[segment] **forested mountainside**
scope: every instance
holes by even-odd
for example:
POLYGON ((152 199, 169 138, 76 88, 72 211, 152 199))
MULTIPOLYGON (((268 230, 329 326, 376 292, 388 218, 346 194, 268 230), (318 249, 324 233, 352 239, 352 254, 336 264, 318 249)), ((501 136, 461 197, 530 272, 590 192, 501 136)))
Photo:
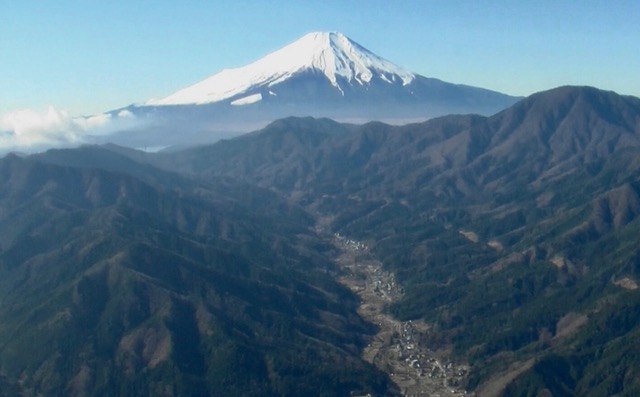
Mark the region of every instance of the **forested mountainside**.
POLYGON ((136 165, 116 153, 98 147, 67 151, 64 158, 77 164, 73 167, 10 156, 0 160, 0 361, 2 395, 148 396, 245 395, 347 395, 355 389, 384 394, 389 386, 386 376, 361 360, 358 351, 374 328, 355 315, 356 299, 332 277, 334 266, 326 257, 330 247, 311 232, 312 219, 300 209, 267 190, 215 177, 203 184, 143 165, 136 165), (110 171, 81 165, 87 161, 102 161, 127 170, 110 171))
POLYGON ((174 152, 147 154, 111 146, 52 151, 22 159, 12 155, 0 161, 0 386, 8 393, 94 395, 207 395, 224 390, 226 395, 347 395, 352 392, 395 395, 398 391, 389 377, 361 359, 361 351, 377 328, 357 316, 357 298, 338 282, 334 250, 317 226, 361 242, 396 278, 404 294, 389 310, 400 320, 420 319, 427 323, 429 346, 471 366, 464 388, 479 395, 630 396, 640 393, 639 311, 640 153, 640 99, 587 87, 562 87, 530 96, 494 116, 451 115, 412 125, 392 126, 376 122, 363 125, 341 124, 328 119, 292 118, 278 120, 262 130, 230 140, 174 152))
POLYGON ((401 319, 421 318, 433 325, 430 335, 435 346, 450 346, 457 357, 472 363, 473 371, 467 386, 483 395, 502 381, 500 392, 509 395, 534 395, 545 390, 555 395, 585 396, 634 395, 640 388, 637 378, 640 350, 635 348, 638 334, 638 246, 640 202, 640 99, 586 87, 563 87, 534 95, 493 116, 448 116, 398 128, 380 123, 353 126, 315 119, 283 119, 252 135, 157 158, 155 163, 205 178, 225 175, 277 190, 318 217, 330 219, 333 231, 365 241, 403 283, 406 295, 392 310, 401 319))

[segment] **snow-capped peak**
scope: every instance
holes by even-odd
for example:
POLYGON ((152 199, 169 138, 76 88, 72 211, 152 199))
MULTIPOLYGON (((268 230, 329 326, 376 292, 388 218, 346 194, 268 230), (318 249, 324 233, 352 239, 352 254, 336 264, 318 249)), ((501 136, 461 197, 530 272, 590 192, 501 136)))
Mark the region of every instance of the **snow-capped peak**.
POLYGON ((335 88, 341 90, 339 77, 346 79, 351 84, 356 83, 362 85, 369 83, 374 76, 388 83, 399 82, 406 86, 415 78, 414 74, 374 54, 341 33, 335 32, 313 32, 249 65, 234 69, 226 69, 202 81, 162 99, 149 100, 146 105, 171 105, 212 103, 235 97, 242 94, 255 95, 254 89, 273 86, 302 71, 313 70, 323 73, 335 88))

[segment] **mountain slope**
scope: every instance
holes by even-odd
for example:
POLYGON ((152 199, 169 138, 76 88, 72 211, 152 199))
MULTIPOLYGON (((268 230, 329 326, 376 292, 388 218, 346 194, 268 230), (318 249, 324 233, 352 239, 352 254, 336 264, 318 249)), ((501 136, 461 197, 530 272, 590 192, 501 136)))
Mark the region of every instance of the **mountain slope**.
POLYGON ((636 375, 640 369, 640 350, 632 347, 640 329, 638 282, 640 278, 636 237, 640 227, 638 200, 640 189, 640 99, 586 87, 562 87, 534 95, 493 116, 449 116, 400 127, 371 123, 357 127, 341 125, 330 127, 326 121, 289 119, 244 138, 156 158, 176 169, 184 169, 205 179, 215 175, 223 175, 277 189, 299 203, 318 218, 329 222, 333 231, 365 242, 402 284, 406 295, 391 310, 401 319, 423 318, 433 326, 428 335, 433 346, 453 350, 453 357, 473 364, 467 387, 485 395, 538 395, 542 393, 572 396, 634 395, 640 388, 636 375))
MULTIPOLYGON (((356 300, 330 276, 333 266, 322 254, 329 249, 309 229, 311 218, 273 193, 249 186, 221 180, 202 185, 187 181, 156 184, 163 171, 150 172, 146 166, 133 167, 157 178, 149 183, 127 174, 82 165, 92 160, 81 150, 65 152, 66 160, 76 166, 56 165, 10 156, 0 160, 0 366, 2 394, 45 395, 101 396, 114 395, 146 395, 189 396, 218 394, 231 395, 296 395, 307 394, 344 395, 356 389, 385 393, 387 378, 359 359, 358 350, 372 329, 355 314, 356 300)), ((60 163, 60 152, 51 157, 60 163)), ((101 150, 91 147, 94 156, 101 150)))

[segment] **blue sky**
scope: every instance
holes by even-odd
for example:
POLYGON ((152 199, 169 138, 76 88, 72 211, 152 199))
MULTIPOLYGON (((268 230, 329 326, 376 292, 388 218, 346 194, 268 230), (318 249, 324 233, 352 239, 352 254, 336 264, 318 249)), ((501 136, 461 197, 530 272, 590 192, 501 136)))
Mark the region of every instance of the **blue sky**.
POLYGON ((640 97, 640 23, 640 2, 636 1, 430 1, 257 1, 69 0, 44 1, 28 0, 0 0, 0 114, 23 109, 43 109, 50 105, 74 115, 94 114, 169 94, 226 68, 243 66, 313 31, 340 31, 374 52, 414 72, 452 82, 480 86, 515 95, 524 95, 566 84, 590 85, 640 97))

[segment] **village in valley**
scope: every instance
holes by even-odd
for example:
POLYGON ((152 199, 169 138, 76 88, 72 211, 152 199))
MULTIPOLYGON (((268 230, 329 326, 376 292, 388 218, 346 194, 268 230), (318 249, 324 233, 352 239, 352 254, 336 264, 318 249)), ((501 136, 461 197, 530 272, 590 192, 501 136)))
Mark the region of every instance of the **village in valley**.
POLYGON ((448 361, 446 352, 430 350, 426 345, 426 336, 430 326, 421 320, 399 321, 387 313, 388 306, 402 297, 402 288, 397 284, 394 274, 383 269, 381 263, 371 254, 367 245, 362 242, 347 238, 337 233, 333 237, 333 243, 339 250, 337 262, 343 271, 339 281, 359 296, 361 301, 359 313, 363 318, 379 327, 378 332, 363 351, 364 359, 389 374, 393 382, 397 384, 403 396, 454 396, 471 395, 463 387, 470 368, 466 365, 448 361))

